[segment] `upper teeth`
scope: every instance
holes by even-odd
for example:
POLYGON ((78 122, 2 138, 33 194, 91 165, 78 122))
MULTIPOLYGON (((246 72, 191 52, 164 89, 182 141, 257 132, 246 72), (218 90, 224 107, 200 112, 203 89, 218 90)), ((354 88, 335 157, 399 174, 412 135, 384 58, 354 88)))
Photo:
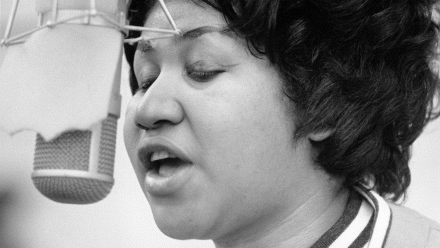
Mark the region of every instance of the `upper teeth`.
POLYGON ((155 152, 151 155, 150 160, 152 162, 163 159, 170 158, 176 158, 176 156, 175 155, 170 153, 166 151, 159 151, 155 152))

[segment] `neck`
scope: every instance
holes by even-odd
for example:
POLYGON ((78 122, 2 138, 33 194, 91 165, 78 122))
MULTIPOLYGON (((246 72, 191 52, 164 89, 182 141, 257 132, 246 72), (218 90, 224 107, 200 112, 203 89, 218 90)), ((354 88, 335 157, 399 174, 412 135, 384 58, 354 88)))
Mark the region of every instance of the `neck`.
POLYGON ((333 182, 329 185, 320 187, 308 194, 304 201, 296 207, 275 218, 262 221, 255 227, 246 228, 224 240, 213 240, 217 248, 239 248, 272 247, 276 248, 309 247, 315 243, 324 233, 332 227, 341 216, 345 208, 349 193, 347 189, 341 189, 338 183, 333 182))

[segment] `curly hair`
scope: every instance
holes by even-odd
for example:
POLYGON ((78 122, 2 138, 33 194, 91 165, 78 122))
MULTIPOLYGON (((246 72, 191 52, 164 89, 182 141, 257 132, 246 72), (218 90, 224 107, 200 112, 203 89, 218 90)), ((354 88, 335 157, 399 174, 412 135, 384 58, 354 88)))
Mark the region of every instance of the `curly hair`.
MULTIPOLYGON (((440 116, 435 100, 438 96, 440 85, 437 72, 433 65, 437 54, 437 44, 438 26, 431 16, 436 6, 436 0, 287 0, 193 0, 197 2, 204 2, 222 13, 228 25, 240 37, 246 40, 250 51, 257 57, 265 56, 277 69, 284 80, 283 91, 293 102, 296 119, 295 139, 301 139, 314 132, 331 131, 331 136, 321 141, 310 141, 319 152, 315 162, 331 175, 344 179, 344 186, 351 187, 360 183, 372 183, 371 187, 381 195, 395 201, 404 196, 411 179, 409 165, 410 147, 429 121, 440 116)), ((128 15, 132 25, 143 25, 148 11, 155 1, 133 0, 130 6, 128 15)), ((135 47, 126 45, 126 56, 132 66, 135 47)), ((131 89, 136 90, 137 83, 132 70, 131 75, 131 89)), ((140 32, 132 32, 130 36, 138 36, 140 32)))

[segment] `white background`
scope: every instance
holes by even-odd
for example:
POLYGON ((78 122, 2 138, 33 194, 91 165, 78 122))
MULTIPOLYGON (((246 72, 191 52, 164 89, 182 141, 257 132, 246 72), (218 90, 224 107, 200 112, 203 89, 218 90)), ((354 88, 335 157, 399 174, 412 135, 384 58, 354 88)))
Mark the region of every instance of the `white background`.
MULTIPOLYGON (((171 247, 182 248, 213 247, 212 241, 181 241, 168 238, 159 231, 154 222, 147 202, 139 186, 124 148, 122 136, 122 130, 125 108, 130 98, 127 76, 127 66, 124 62, 121 89, 123 97, 122 115, 118 122, 118 130, 117 149, 114 175, 116 182, 110 195, 100 202, 89 205, 71 205, 55 203, 41 195, 33 186, 31 177, 35 139, 35 133, 28 131, 11 136, 0 130, 0 247, 40 248, 79 247, 171 247)), ((430 125, 415 143, 411 162, 412 176, 412 183, 406 205, 435 220, 440 222, 440 146, 440 121, 436 121, 430 125)), ((15 23, 15 33, 35 27, 36 19, 33 9, 33 0, 22 0, 19 7, 20 12, 15 23)), ((9 13, 12 0, 0 0, 1 18, 0 35, 3 36, 7 17, 9 13)), ((0 64, 6 50, 0 47, 0 64)))

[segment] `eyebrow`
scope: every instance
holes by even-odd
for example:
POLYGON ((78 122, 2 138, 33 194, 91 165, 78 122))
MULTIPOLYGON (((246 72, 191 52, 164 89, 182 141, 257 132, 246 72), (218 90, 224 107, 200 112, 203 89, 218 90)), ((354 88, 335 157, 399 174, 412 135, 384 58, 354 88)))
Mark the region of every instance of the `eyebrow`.
MULTIPOLYGON (((210 33, 216 32, 225 35, 232 37, 232 30, 228 27, 203 26, 184 32, 181 36, 177 36, 178 41, 191 41, 196 39, 205 34, 210 33)), ((138 42, 138 44, 137 49, 144 52, 155 49, 152 47, 150 40, 142 40, 138 42)))
POLYGON ((225 33, 228 28, 222 28, 211 26, 202 26, 188 31, 184 33, 183 34, 181 37, 182 40, 192 40, 196 39, 205 34, 208 33, 216 32, 221 33, 225 33))

